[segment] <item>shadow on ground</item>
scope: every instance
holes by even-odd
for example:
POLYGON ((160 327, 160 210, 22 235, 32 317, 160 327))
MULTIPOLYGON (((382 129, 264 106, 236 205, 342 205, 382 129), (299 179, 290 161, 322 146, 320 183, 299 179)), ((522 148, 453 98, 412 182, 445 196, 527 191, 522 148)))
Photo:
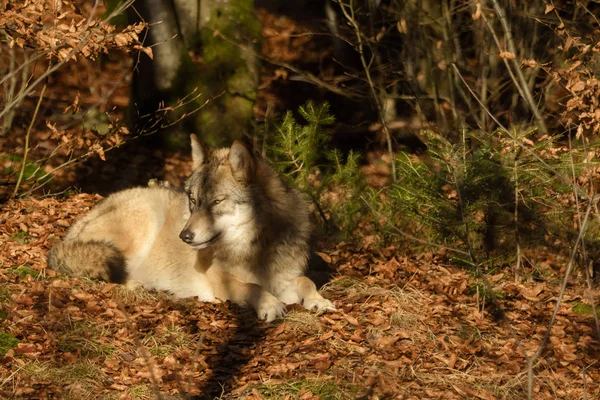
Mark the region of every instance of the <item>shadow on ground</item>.
MULTIPOLYGON (((218 345, 215 351, 215 355, 207 360, 211 374, 199 390, 204 394, 191 398, 195 400, 205 400, 219 398, 226 395, 234 388, 241 386, 236 383, 244 366, 249 363, 260 349, 268 331, 276 328, 280 322, 275 322, 268 324, 260 322, 256 317, 254 310, 233 306, 233 316, 238 321, 238 326, 229 339, 218 345)), ((312 253, 309 261, 308 276, 320 287, 329 282, 335 272, 333 268, 317 255, 312 253)))
POLYGON ((191 399, 202 400, 220 398, 237 386, 236 382, 244 366, 254 357, 255 353, 259 350, 268 330, 277 324, 265 324, 258 321, 253 312, 249 313, 247 309, 234 307, 234 316, 238 323, 237 327, 227 340, 217 345, 213 355, 207 359, 210 375, 199 389, 202 394, 191 399))

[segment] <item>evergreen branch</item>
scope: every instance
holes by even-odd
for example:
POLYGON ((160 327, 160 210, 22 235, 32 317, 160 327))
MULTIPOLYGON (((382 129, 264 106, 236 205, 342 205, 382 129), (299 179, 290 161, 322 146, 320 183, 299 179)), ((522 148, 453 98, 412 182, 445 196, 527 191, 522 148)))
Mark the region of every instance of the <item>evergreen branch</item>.
POLYGON ((361 195, 360 198, 367 206, 379 219, 383 219, 387 225, 402 236, 411 240, 427 246, 430 246, 449 251, 453 252, 460 255, 469 256, 469 253, 462 250, 446 246, 436 243, 429 242, 425 240, 416 237, 401 230, 397 227, 389 222, 388 218, 386 218, 380 213, 361 195))
MULTIPOLYGON (((489 110, 481 101, 477 95, 468 84, 460 72, 455 64, 452 64, 454 70, 468 90, 482 108, 484 108, 488 115, 498 126, 504 133, 526 152, 534 158, 552 174, 560 179, 564 184, 571 185, 570 179, 562 174, 553 167, 551 166, 530 148, 526 146, 507 129, 489 110)), ((580 186, 573 182, 576 188, 578 195, 589 200, 590 198, 580 186)))

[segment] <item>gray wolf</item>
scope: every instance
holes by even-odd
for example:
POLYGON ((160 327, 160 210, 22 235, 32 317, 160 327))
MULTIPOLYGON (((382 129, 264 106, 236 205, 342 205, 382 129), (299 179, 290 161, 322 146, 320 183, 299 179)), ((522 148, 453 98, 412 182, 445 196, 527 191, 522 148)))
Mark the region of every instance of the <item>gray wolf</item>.
POLYGON ((72 226, 64 239, 52 248, 47 259, 49 268, 71 275, 98 278, 117 283, 167 291, 178 297, 195 297, 208 302, 229 301, 252 306, 260 319, 271 321, 285 314, 285 304, 299 303, 308 309, 317 311, 335 308, 333 304, 318 293, 315 284, 304 275, 309 251, 310 224, 308 203, 300 192, 284 183, 266 161, 255 155, 242 142, 235 142, 230 148, 210 149, 201 144, 195 135, 191 135, 193 173, 186 181, 184 191, 162 186, 132 188, 110 195, 72 226))

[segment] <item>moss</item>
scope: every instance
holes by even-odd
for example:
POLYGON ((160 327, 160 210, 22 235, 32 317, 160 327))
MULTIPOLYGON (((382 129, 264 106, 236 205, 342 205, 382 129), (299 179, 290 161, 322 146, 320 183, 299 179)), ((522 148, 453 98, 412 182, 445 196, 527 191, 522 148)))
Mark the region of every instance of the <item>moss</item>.
POLYGON ((228 78, 227 83, 227 88, 229 93, 234 94, 241 94, 246 97, 252 100, 256 100, 256 87, 254 78, 250 74, 246 67, 241 66, 236 68, 232 75, 228 78))
POLYGON ((28 275, 30 275, 33 279, 37 279, 40 277, 41 273, 38 271, 29 266, 25 265, 21 265, 16 267, 11 270, 12 273, 19 276, 19 277, 24 278, 28 275))
POLYGON ((8 302, 11 298, 11 291, 8 289, 2 286, 0 286, 0 304, 8 302))
POLYGON ((594 308, 590 305, 581 302, 577 302, 572 305, 572 309, 575 314, 586 315, 595 313, 594 312, 594 308))
POLYGON ((0 332, 0 356, 4 356, 8 351, 9 350, 17 346, 19 342, 19 340, 8 333, 0 332))
MULTIPOLYGON (((28 160, 23 171, 23 182, 39 180, 42 183, 47 182, 50 178, 46 174, 40 164, 33 161, 28 160)), ((0 170, 4 175, 19 176, 21 169, 21 164, 23 160, 23 156, 14 154, 12 155, 2 155, 0 160, 7 161, 0 170)))
POLYGON ((214 146, 219 146, 226 145, 235 139, 243 137, 244 133, 250 128, 250 121, 253 115, 253 101, 243 97, 225 94, 216 101, 209 104, 197 113, 196 120, 196 124, 199 128, 198 132, 202 135, 202 139, 206 142, 214 146))
POLYGON ((212 146, 217 146, 226 144, 218 129, 216 130, 212 128, 218 125, 218 121, 220 121, 222 116, 219 108, 212 106, 204 108, 197 113, 195 118, 196 126, 201 127, 201 132, 202 140, 211 145, 212 146))
POLYGON ((247 64, 247 59, 242 55, 243 49, 227 40, 234 41, 244 46, 255 46, 261 36, 261 26, 253 7, 253 2, 249 0, 229 0, 210 10, 210 16, 204 17, 205 25, 202 34, 202 42, 204 58, 207 64, 217 63, 231 67, 247 64), (228 40, 223 39, 220 35, 214 35, 217 31, 228 40))
MULTIPOLYGON (((142 114, 152 114, 159 99, 163 101, 165 106, 172 109, 167 115, 169 123, 180 122, 163 130, 162 145, 167 148, 180 150, 189 147, 189 132, 197 133, 204 141, 213 146, 229 145, 235 139, 241 138, 250 125, 258 82, 258 59, 254 57, 261 35, 261 26, 255 12, 252 0, 224 0, 219 2, 207 2, 202 7, 202 29, 199 34, 199 49, 194 48, 182 50, 179 67, 170 89, 158 92, 149 99, 138 99, 137 103, 142 114), (202 50, 203 62, 198 64, 193 61, 188 51, 202 50), (179 101, 185 98, 187 105, 178 106, 179 101)), ((188 46, 194 46, 194 42, 188 42, 188 46)))
POLYGON ((261 27, 254 11, 252 1, 246 0, 228 0, 209 10, 210 14, 202 19, 205 23, 201 34, 204 63, 200 68, 200 73, 193 82, 198 84, 203 94, 202 102, 225 91, 226 94, 212 101, 199 111, 195 119, 195 131, 201 134, 203 139, 208 143, 215 146, 225 145, 242 136, 249 126, 253 113, 253 108, 258 80, 258 62, 251 52, 242 48, 248 47, 255 51, 260 37, 261 27), (219 31, 220 35, 214 33, 219 31))
POLYGON ((241 128, 246 128, 245 124, 253 114, 253 101, 243 97, 229 95, 224 97, 223 102, 225 109, 225 116, 227 120, 226 124, 230 124, 234 121, 235 125, 241 128))
POLYGON ((18 231, 12 235, 12 240, 20 244, 27 244, 29 241, 27 232, 23 231, 18 231))

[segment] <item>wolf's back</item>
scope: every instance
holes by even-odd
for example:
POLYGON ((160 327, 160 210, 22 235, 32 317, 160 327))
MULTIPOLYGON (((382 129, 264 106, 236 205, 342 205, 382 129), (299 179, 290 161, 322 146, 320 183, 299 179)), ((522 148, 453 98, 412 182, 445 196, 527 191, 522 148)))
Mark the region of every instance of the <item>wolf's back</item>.
POLYGON ((116 283, 125 283, 127 276, 125 257, 114 245, 108 242, 100 241, 63 241, 53 246, 48 255, 47 261, 48 267, 63 273, 73 276, 94 278, 116 283))

